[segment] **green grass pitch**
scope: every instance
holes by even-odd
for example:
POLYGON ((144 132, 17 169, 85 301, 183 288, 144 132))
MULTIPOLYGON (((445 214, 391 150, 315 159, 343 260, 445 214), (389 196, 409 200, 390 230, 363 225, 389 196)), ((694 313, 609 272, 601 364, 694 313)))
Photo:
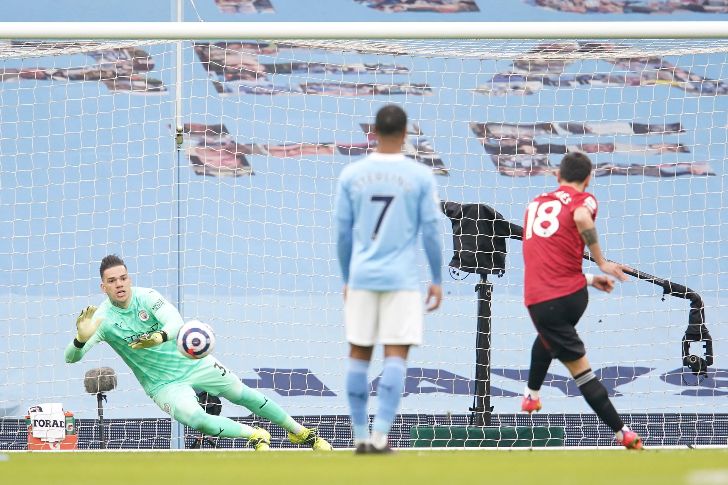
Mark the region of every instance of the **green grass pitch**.
POLYGON ((306 451, 271 451, 266 453, 201 451, 187 452, 41 452, 0 454, 0 482, 7 484, 104 484, 171 484, 175 485, 194 484, 308 484, 377 485, 381 484, 418 485, 434 484, 457 485, 462 484, 595 485, 624 483, 646 485, 709 485, 728 484, 728 449, 667 450, 657 449, 634 452, 623 450, 516 451, 466 450, 439 451, 405 450, 389 456, 355 456, 350 450, 325 453, 306 451))

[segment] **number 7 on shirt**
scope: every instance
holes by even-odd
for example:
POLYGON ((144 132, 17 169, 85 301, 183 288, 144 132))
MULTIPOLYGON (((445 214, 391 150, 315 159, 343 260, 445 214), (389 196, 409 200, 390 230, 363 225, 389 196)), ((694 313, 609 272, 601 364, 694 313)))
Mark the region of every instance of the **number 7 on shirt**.
POLYGON ((375 239, 377 235, 385 215, 391 204, 394 199, 394 196, 372 195, 370 200, 374 203, 375 202, 380 202, 384 204, 371 237, 373 239, 375 239))

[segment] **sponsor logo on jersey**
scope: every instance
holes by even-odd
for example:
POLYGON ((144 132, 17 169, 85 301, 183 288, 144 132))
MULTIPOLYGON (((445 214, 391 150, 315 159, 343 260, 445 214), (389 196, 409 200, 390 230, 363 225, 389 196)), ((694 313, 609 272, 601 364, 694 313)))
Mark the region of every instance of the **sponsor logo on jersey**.
POLYGON ((138 317, 141 321, 145 322, 149 320, 149 315, 146 310, 143 310, 143 309, 138 312, 138 317))
POLYGON ((164 305, 164 300, 162 299, 160 299, 154 303, 151 309, 154 313, 155 312, 164 305))

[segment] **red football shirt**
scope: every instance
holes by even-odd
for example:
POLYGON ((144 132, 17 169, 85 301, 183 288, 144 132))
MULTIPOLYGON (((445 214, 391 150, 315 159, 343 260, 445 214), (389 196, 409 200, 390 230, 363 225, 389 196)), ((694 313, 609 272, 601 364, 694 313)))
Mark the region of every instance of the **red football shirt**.
POLYGON ((582 271, 582 258, 585 246, 573 218, 574 211, 581 206, 587 208, 595 220, 597 212, 597 202, 593 195, 586 192, 580 192, 569 186, 560 186, 556 191, 542 194, 530 203, 526 212, 523 239, 523 251, 525 268, 524 295, 527 306, 565 296, 575 292, 585 286, 586 281, 582 271))

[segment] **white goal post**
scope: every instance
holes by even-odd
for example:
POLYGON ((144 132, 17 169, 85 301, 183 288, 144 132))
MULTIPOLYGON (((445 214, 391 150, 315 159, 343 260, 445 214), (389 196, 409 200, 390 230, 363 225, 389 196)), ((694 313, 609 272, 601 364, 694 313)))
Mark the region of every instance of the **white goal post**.
MULTIPOLYGON (((410 119, 404 153, 434 170, 443 207, 442 228, 448 267, 443 268, 445 299, 442 309, 426 318, 425 344, 411 353, 402 409, 393 434, 396 447, 418 443, 414 426, 468 426, 476 413, 487 414, 491 426, 560 427, 566 431, 555 441, 564 446, 613 446, 612 433, 597 421, 563 366, 553 362, 542 391, 545 409, 534 417, 517 414, 535 333, 522 303, 523 266, 520 241, 509 238, 531 199, 556 185, 553 176, 564 153, 585 151, 596 164, 591 190, 600 203, 597 227, 606 256, 642 272, 609 295, 592 293, 590 306, 579 326, 593 368, 626 421, 651 445, 728 445, 728 367, 723 356, 728 343, 728 259, 724 242, 728 222, 728 22, 335 22, 161 22, 34 23, 0 22, 0 275, 0 323, 8 351, 0 366, 0 450, 26 447, 25 412, 38 403, 59 403, 76 415, 79 448, 100 448, 96 399, 84 393, 83 377, 88 368, 114 367, 119 383, 104 405, 108 448, 161 448, 203 444, 191 429, 175 444, 175 424, 146 396, 124 363, 103 343, 75 365, 63 364, 63 350, 74 334, 74 319, 82 307, 100 302, 98 266, 102 256, 115 252, 125 259, 136 286, 156 288, 189 318, 209 323, 217 335, 216 357, 237 375, 322 432, 336 447, 351 446, 344 384, 346 359, 332 211, 335 183, 341 168, 374 149, 371 125, 375 111, 388 102, 403 105, 410 119), (464 218, 478 231, 496 231, 472 249, 451 225, 464 218), (464 261, 475 254, 480 275, 464 261), (709 361, 707 366, 690 367, 692 357, 709 361), (478 216, 463 216, 466 203, 478 216)), ((223 401, 222 414, 252 422, 249 411, 223 401)), ((441 437, 433 446, 465 446, 453 432, 451 443, 441 437)), ((286 446, 282 431, 271 428, 275 446, 286 446)), ((219 447, 244 447, 243 440, 219 440, 219 447)), ((375 363, 369 378, 375 385, 381 367, 375 363)))
POLYGON ((727 39, 726 21, 652 21, 648 22, 62 22, 0 22, 0 38, 59 39, 109 39, 126 40, 134 38, 153 40, 198 40, 273 39, 285 40, 298 39, 545 39, 727 39))

